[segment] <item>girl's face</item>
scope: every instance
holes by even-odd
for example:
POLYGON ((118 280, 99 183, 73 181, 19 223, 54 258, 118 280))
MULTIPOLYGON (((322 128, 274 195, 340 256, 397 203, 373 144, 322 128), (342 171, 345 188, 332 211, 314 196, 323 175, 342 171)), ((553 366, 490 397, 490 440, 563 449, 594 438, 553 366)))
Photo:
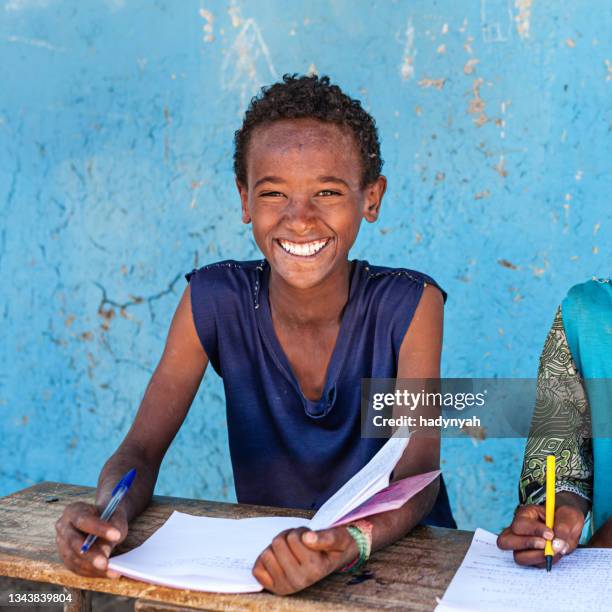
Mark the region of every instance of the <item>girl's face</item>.
POLYGON ((242 205, 242 218, 245 223, 252 222, 255 241, 275 272, 293 287, 306 289, 315 286, 345 266, 349 251, 356 238, 362 218, 370 222, 376 221, 386 185, 384 176, 365 188, 361 187, 362 169, 358 146, 351 132, 336 125, 312 119, 278 120, 256 128, 252 134, 248 149, 246 185, 238 184, 242 205))

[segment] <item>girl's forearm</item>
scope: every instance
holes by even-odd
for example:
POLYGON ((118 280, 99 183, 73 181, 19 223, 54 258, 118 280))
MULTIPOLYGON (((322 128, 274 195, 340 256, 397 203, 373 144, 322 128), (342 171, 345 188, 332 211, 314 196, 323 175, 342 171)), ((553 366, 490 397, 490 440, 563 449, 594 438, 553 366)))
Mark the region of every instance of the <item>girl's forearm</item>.
POLYGON ((151 466, 144 456, 135 449, 121 447, 108 459, 100 474, 96 494, 96 504, 101 507, 105 506, 111 498, 112 491, 121 478, 132 468, 136 468, 136 476, 131 487, 121 503, 125 508, 128 520, 132 520, 144 511, 151 501, 160 466, 151 466))
POLYGON ((592 547, 601 547, 612 548, 612 516, 597 530, 591 539, 588 545, 592 547))
POLYGON ((557 508, 564 506, 571 506, 579 510, 586 518, 586 516, 590 509, 590 504, 588 500, 574 493, 567 491, 562 491, 555 494, 555 504, 557 508))
POLYGON ((367 519, 373 524, 373 532, 372 551, 380 550, 400 539, 429 514, 433 507, 439 491, 439 477, 400 508, 395 510, 372 516, 367 519))

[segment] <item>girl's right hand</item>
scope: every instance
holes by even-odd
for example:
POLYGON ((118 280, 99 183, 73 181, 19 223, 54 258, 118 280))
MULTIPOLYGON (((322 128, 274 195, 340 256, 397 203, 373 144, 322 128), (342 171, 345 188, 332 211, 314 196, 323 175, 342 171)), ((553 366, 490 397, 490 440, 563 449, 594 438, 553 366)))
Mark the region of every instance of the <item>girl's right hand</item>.
POLYGON ((120 574, 108 569, 108 560, 113 548, 126 538, 128 531, 128 523, 125 511, 120 504, 108 522, 100 520, 100 509, 95 505, 78 502, 67 506, 55 526, 56 530, 56 541, 59 554, 66 566, 75 573, 85 576, 92 577, 118 578, 120 574), (83 554, 79 551, 89 533, 99 537, 87 552, 83 554))
POLYGON ((557 562, 561 557, 574 551, 578 544, 584 523, 584 515, 579 509, 572 505, 562 505, 556 509, 554 520, 554 531, 545 525, 545 505, 524 505, 517 508, 511 525, 503 530, 497 540, 498 547, 503 550, 513 550, 516 563, 530 566, 545 567, 544 549, 547 540, 552 540, 553 555, 553 563, 557 562))

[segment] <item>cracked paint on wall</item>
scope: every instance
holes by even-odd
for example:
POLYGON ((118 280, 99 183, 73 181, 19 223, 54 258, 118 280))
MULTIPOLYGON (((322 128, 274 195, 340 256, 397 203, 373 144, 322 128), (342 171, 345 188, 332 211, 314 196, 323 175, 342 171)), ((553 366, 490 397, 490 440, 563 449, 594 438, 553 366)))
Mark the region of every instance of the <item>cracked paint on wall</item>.
MULTIPOLYGON (((93 485, 104 461, 126 433, 162 349, 172 314, 184 288, 183 274, 200 265, 224 258, 253 259, 259 256, 248 226, 242 225, 232 170, 232 140, 249 97, 284 73, 314 70, 328 75, 361 100, 378 122, 389 187, 378 223, 364 226, 352 254, 379 264, 416 268, 433 275, 448 292, 443 369, 445 376, 535 376, 538 357, 557 305, 571 284, 612 272, 610 188, 610 100, 612 50, 606 28, 612 19, 612 7, 605 1, 549 4, 514 0, 468 2, 363 3, 358 12, 348 0, 325 3, 219 1, 109 1, 86 6, 73 0, 5 0, 0 3, 0 63, 5 80, 0 95, 0 313, 4 331, 0 351, 0 495, 46 479, 93 485)), ((444 441, 443 464, 455 513, 461 527, 501 528, 514 509, 523 440, 444 441)), ((158 493, 218 499, 234 499, 221 384, 212 372, 206 377, 186 422, 169 451, 160 475, 158 493)))

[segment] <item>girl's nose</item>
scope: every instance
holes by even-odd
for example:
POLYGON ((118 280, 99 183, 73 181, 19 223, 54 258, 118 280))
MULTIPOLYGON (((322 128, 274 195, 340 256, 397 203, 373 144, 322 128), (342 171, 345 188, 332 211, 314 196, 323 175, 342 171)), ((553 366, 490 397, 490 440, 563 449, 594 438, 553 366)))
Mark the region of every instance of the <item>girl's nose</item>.
POLYGON ((316 222, 315 211, 314 205, 305 197, 295 197, 289 199, 286 208, 286 221, 289 228, 297 232, 303 233, 311 229, 316 222))

